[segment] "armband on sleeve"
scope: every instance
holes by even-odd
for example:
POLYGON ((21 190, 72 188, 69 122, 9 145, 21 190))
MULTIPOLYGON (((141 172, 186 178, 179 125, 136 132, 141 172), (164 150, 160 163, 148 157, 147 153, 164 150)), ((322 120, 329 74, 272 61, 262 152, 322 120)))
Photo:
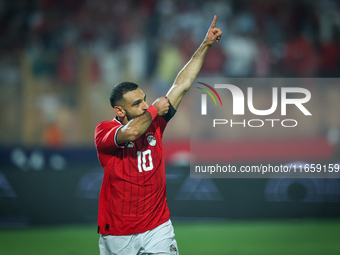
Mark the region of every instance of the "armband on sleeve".
POLYGON ((166 122, 170 122, 168 121, 175 115, 176 111, 172 105, 171 102, 169 106, 169 111, 164 115, 163 116, 163 117, 166 122))

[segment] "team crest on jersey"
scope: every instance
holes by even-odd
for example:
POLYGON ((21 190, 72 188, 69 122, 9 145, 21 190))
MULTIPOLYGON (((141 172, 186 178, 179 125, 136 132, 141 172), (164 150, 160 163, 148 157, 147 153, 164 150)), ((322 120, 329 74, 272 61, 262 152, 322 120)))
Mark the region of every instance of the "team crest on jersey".
POLYGON ((152 146, 155 146, 156 144, 156 139, 153 137, 155 136, 149 135, 147 138, 148 143, 152 146))
POLYGON ((170 253, 172 254, 176 254, 177 255, 177 248, 172 244, 170 247, 170 253))

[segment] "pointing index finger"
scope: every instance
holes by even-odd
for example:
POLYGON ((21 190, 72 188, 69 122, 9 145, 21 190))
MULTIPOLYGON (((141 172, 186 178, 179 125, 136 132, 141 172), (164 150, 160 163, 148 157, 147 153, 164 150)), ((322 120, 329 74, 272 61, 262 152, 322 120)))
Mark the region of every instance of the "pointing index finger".
POLYGON ((211 25, 211 28, 215 28, 217 17, 218 16, 214 15, 214 18, 211 25))

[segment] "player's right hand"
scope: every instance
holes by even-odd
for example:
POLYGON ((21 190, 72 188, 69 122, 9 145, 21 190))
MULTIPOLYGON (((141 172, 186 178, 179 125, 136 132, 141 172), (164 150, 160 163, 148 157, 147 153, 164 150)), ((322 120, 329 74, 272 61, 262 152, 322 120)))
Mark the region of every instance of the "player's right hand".
POLYGON ((158 112, 158 115, 164 115, 168 112, 169 108, 169 99, 168 99, 165 97, 159 97, 161 98, 156 99, 154 103, 152 104, 157 108, 158 112))

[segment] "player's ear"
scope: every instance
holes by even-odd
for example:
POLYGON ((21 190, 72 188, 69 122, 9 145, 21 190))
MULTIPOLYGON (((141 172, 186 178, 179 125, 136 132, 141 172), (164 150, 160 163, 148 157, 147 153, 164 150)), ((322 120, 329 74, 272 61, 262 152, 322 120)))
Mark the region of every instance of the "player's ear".
POLYGON ((125 118, 126 113, 124 109, 122 108, 124 107, 119 106, 115 106, 114 109, 117 115, 118 116, 123 118, 124 116, 125 118))

